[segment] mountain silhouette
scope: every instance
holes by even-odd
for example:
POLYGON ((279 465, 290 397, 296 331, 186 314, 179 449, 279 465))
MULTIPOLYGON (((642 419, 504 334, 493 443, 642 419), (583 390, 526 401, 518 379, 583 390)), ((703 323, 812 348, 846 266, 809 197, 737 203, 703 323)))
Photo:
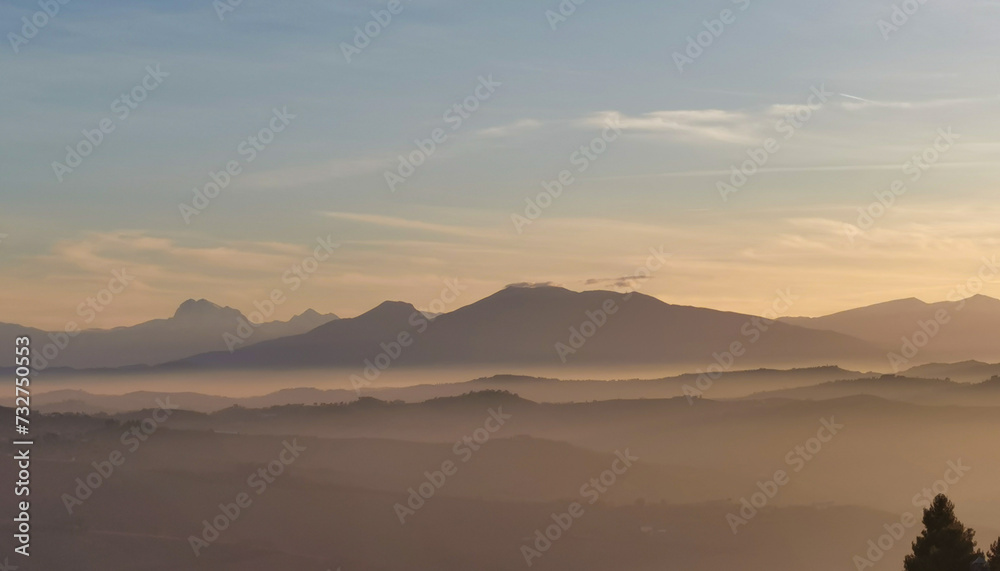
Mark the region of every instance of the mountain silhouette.
POLYGON ((884 354, 868 343, 839 333, 813 330, 742 314, 668 304, 650 296, 606 291, 575 292, 559 287, 509 287, 476 302, 430 320, 409 303, 386 302, 358 317, 330 322, 307 333, 264 342, 229 353, 216 353, 187 358, 177 365, 228 367, 363 367, 377 358, 395 365, 484 364, 551 364, 570 363, 603 364, 688 364, 706 367, 713 363, 729 363, 728 353, 740 342, 743 355, 733 358, 729 367, 743 367, 752 364, 857 362, 884 359, 884 354))
MULTIPOLYGON (((109 329, 87 329, 70 338, 66 333, 44 331, 0 322, 0 343, 13 348, 15 336, 31 335, 36 356, 33 364, 36 369, 54 367, 87 368, 112 368, 136 365, 154 365, 214 350, 227 349, 223 334, 235 334, 241 322, 249 324, 249 320, 237 309, 217 305, 204 299, 190 299, 181 303, 171 318, 152 320, 132 326, 109 329)), ((266 322, 253 328, 253 333, 240 346, 305 332, 337 318, 333 314, 323 315, 310 310, 285 322, 278 321, 266 322)), ((13 352, 0 358, 0 366, 13 366, 13 352)))
POLYGON ((887 302, 815 318, 801 317, 783 318, 784 323, 813 329, 833 331, 865 340, 884 349, 901 354, 908 341, 919 350, 919 355, 912 359, 912 365, 934 361, 953 361, 974 360, 996 362, 1000 359, 1000 300, 979 295, 964 300, 929 303, 913 298, 887 302))

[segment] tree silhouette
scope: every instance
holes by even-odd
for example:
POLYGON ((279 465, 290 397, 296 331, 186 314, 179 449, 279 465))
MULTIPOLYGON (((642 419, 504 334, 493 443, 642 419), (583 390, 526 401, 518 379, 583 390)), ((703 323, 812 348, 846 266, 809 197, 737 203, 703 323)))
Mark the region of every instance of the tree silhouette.
POLYGON ((924 530, 913 544, 913 553, 907 556, 904 563, 904 571, 969 571, 981 553, 977 551, 974 538, 975 532, 965 527, 954 515, 954 504, 943 494, 935 497, 931 506, 924 510, 923 518, 924 530))
POLYGON ((1000 571, 1000 538, 992 544, 988 553, 988 563, 990 571, 1000 571))

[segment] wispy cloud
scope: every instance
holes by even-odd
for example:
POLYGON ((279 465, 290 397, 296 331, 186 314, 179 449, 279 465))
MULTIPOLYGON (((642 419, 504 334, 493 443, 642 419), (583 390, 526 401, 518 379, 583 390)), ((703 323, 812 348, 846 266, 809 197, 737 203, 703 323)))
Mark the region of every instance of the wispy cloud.
POLYGON ((745 144, 753 141, 758 122, 751 116, 742 112, 713 109, 701 110, 674 110, 656 111, 637 116, 629 116, 616 111, 608 111, 594 114, 582 120, 581 124, 591 127, 604 126, 610 121, 626 130, 665 134, 682 138, 697 140, 745 144))
MULTIPOLYGON (((811 165, 780 167, 760 167, 757 172, 762 173, 791 173, 874 171, 897 171, 901 169, 901 163, 885 163, 883 164, 827 165, 811 165)), ((716 169, 718 170, 705 169, 707 170, 694 170, 622 175, 599 176, 593 178, 605 180, 623 179, 666 178, 709 177, 726 176, 732 174, 730 170, 716 169)), ((987 167, 995 167, 997 163, 989 161, 964 161, 962 162, 940 163, 935 165, 935 169, 957 169, 987 167)))
POLYGON ((622 288, 634 286, 636 282, 653 278, 649 275, 630 275, 611 278, 594 278, 588 279, 583 283, 588 286, 609 286, 622 288))
POLYGON ((555 282, 549 281, 543 282, 520 282, 508 284, 504 287, 509 288, 531 288, 554 287, 561 287, 561 285, 555 282))
POLYGON ((393 228, 415 230, 457 236, 483 238, 497 238, 497 234, 474 228, 459 226, 454 226, 380 215, 342 212, 323 212, 325 216, 338 219, 393 228))
POLYGON ((918 101, 879 101, 842 93, 843 97, 850 99, 850 101, 840 102, 840 106, 847 110, 858 110, 870 108, 882 108, 906 110, 932 109, 958 106, 995 101, 999 98, 943 98, 918 101))
POLYGON ((522 119, 506 125, 502 125, 484 129, 477 131, 476 134, 482 137, 491 138, 507 137, 522 132, 536 129, 544 125, 540 120, 530 119, 522 119))

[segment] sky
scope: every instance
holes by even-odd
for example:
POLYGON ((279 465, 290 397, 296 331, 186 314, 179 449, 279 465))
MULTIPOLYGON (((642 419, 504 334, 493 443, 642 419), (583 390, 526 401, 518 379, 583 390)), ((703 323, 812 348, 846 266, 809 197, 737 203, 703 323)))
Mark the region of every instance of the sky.
MULTIPOLYGON (((170 315, 185 298, 204 298, 248 312, 279 291, 273 318, 284 319, 308 309, 355 316, 387 299, 407 301, 422 309, 456 309, 512 283, 553 283, 575 290, 617 287, 623 277, 650 273, 631 285, 666 302, 762 314, 783 291, 796 296, 790 315, 818 315, 898 298, 942 301, 1000 253, 996 184, 1000 176, 999 2, 734 0, 660 2, 435 0, 299 2, 147 0, 125 2, 57 0, 58 13, 40 17, 37 2, 0 2, 3 128, 0 132, 0 321, 49 328, 79 319, 78 304, 99 297, 102 310, 90 326, 107 328, 170 315), (441 293, 458 283, 458 299, 441 293), (652 250, 665 261, 648 266, 652 250)), ((1000 283, 989 280, 974 291, 1000 298, 1000 283)))

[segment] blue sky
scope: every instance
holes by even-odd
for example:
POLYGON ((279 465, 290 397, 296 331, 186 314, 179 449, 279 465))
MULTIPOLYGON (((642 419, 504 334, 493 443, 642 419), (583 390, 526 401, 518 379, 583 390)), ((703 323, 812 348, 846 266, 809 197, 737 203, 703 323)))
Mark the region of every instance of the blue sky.
MULTIPOLYGON (((817 314, 899 297, 940 300, 998 250, 995 194, 998 122, 997 1, 909 3, 907 21, 884 35, 878 21, 892 22, 893 1, 797 2, 778 0, 616 3, 587 0, 553 30, 546 12, 559 10, 559 2, 402 1, 391 22, 348 63, 341 48, 389 2, 242 2, 220 20, 212 2, 68 2, 28 41, 12 48, 11 39, 40 8, 36 2, 0 2, 5 128, 1 134, 0 286, 9 302, 0 320, 54 328, 74 317, 77 304, 103 287, 113 269, 130 267, 138 279, 95 324, 107 327, 165 315, 189 296, 246 309, 277 286, 287 268, 309 255, 318 236, 342 245, 277 312, 282 319, 310 307, 352 316, 388 298, 428 306, 450 277, 469 284, 460 305, 474 301, 511 282, 554 282, 579 290, 634 271, 653 247, 671 252, 671 263, 642 284, 642 290, 665 301, 761 313, 779 290, 790 288, 802 297, 793 314, 817 314), (780 140, 780 149, 735 193, 722 200, 717 184, 769 138, 780 140), (186 223, 178 207, 235 159, 242 170, 206 209, 186 223), (107 117, 116 128, 60 183, 51 165, 107 117), (896 179, 908 180, 908 189, 864 234, 849 240, 845 228, 896 179), (448 137, 393 193, 384 174, 440 127, 448 137), (511 218, 566 168, 575 181, 519 234, 511 218), (111 105, 157 65, 169 75, 123 121, 111 105), (725 10, 731 21, 681 73, 672 57, 725 10), (940 128, 960 136, 918 180, 911 182, 902 165, 932 146, 940 128), (296 116, 250 163, 238 145, 268 125, 276 107, 296 116), (620 124, 621 134, 580 173, 572 153, 601 135, 606 119, 620 124), (500 84, 455 130, 444 112, 473 94, 482 76, 500 84), (784 140, 777 123, 806 105, 813 88, 833 94, 784 140)), ((982 292, 1000 296, 1000 287, 987 283, 982 292)))

